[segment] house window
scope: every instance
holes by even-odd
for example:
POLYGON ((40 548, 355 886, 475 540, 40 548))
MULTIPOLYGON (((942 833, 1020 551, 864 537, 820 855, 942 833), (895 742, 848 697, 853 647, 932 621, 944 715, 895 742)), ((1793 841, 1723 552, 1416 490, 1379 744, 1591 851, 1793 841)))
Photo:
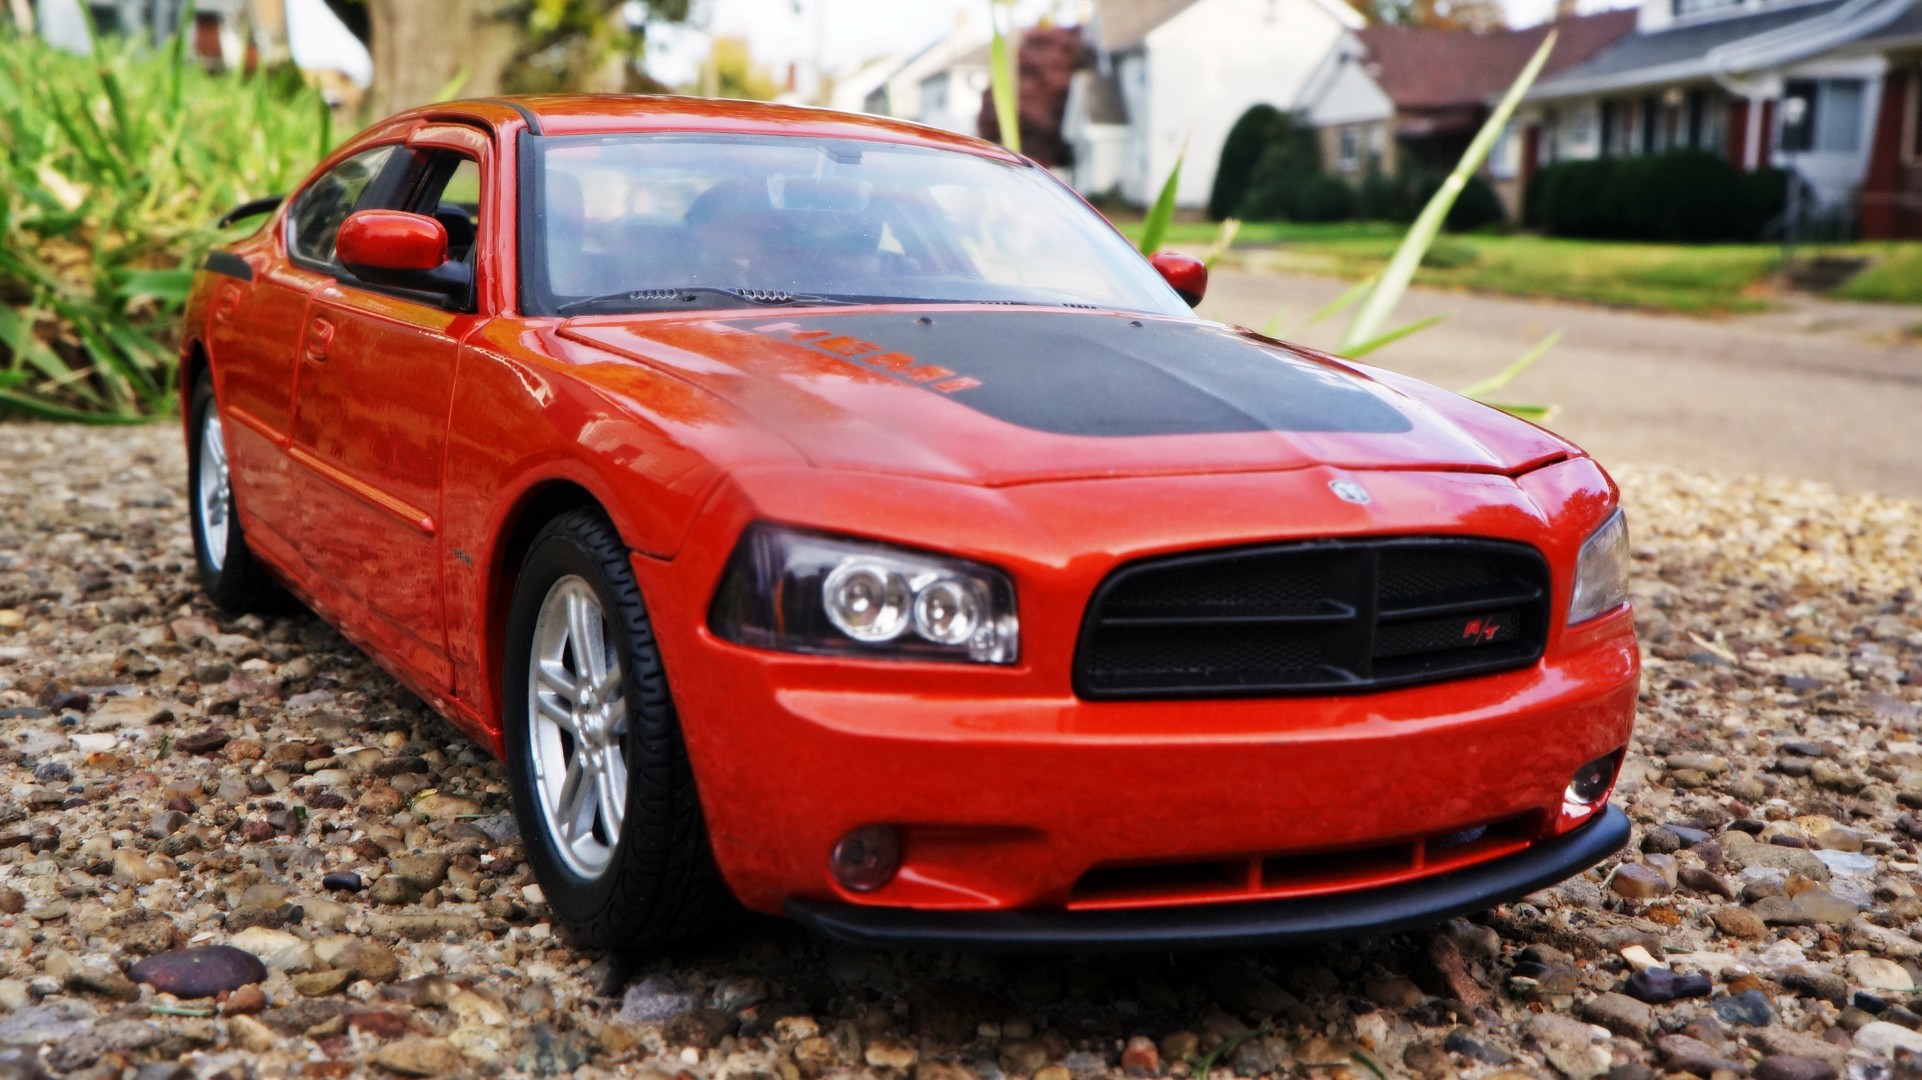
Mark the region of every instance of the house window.
POLYGON ((1344 172, 1355 172, 1360 166, 1362 135, 1360 128, 1354 125, 1340 127, 1338 134, 1338 159, 1339 169, 1344 172))
POLYGON ((1639 148, 1642 153, 1652 153, 1664 148, 1661 136, 1662 125, 1661 121, 1662 105, 1660 99, 1652 94, 1643 98, 1641 104, 1641 139, 1639 148))
POLYGON ((1741 0, 1673 0, 1673 12, 1677 18, 1737 6, 1741 0))
POLYGON ((1491 178, 1500 180, 1511 179, 1518 175, 1520 154, 1519 145, 1515 124, 1511 121, 1502 130, 1490 154, 1488 171, 1491 178))
POLYGON ((1905 160, 1913 161, 1922 155, 1922 69, 1914 69, 1908 73, 1906 93, 1904 97, 1907 118, 1904 156, 1905 160))
POLYGON ((1866 97, 1866 83, 1859 79, 1831 79, 1827 80, 1792 80, 1786 83, 1781 108, 1780 148, 1785 153, 1855 153, 1861 149, 1863 141, 1863 114, 1866 97))
POLYGON ((1853 153, 1861 148, 1863 140, 1863 109, 1866 93, 1865 82, 1857 79, 1827 80, 1822 83, 1817 96, 1815 147, 1818 152, 1853 153))
POLYGON ((1620 103, 1615 101, 1603 101, 1600 106, 1600 154, 1605 157, 1618 155, 1621 151, 1620 114, 1620 103))

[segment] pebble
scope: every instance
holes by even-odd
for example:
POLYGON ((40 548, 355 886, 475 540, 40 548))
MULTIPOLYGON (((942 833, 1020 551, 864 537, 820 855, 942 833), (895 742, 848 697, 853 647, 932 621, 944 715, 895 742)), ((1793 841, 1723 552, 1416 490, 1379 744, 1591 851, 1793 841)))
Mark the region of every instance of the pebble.
POLYGON ((1713 1000, 1710 1005, 1716 1016, 1726 1023, 1739 1026, 1764 1027, 1774 1022, 1775 1012, 1766 994, 1759 989, 1750 989, 1713 1000))
POLYGON ((1859 955, 1849 957, 1845 966, 1848 980, 1855 985, 1871 990, 1880 991, 1913 992, 1916 988, 1909 972, 1900 965, 1886 959, 1859 955))
POLYGON ((1764 1058, 1756 1065, 1752 1074, 1754 1080, 1837 1080, 1839 1073, 1837 1067, 1827 1062, 1784 1055, 1771 1055, 1764 1058))
POLYGON ((1617 867, 1609 879, 1609 888, 1618 895, 1634 899, 1651 899, 1666 895, 1672 887, 1663 875, 1652 867, 1637 863, 1624 863, 1617 867))
POLYGON ((1642 1001, 1619 993, 1609 992, 1598 995, 1581 1006, 1580 1014, 1584 1020, 1601 1026, 1616 1034, 1639 1039, 1647 1037, 1655 1026, 1655 1017, 1652 1009, 1642 1001))
POLYGON ((1667 968, 1651 966, 1632 972, 1626 982, 1625 992, 1634 999, 1651 1004, 1663 1004, 1679 999, 1709 996, 1713 992, 1713 983, 1709 976, 1702 974, 1689 974, 1679 975, 1667 968))
POLYGON ((1912 995, 1854 960, 1922 960, 1914 855, 1899 845, 1922 837, 1921 626, 1922 511, 1905 504, 1779 481, 1733 481, 1637 468, 1617 472, 1638 527, 1635 584, 1647 684, 1620 797, 1643 837, 1626 877, 1577 876, 1484 917, 1432 928, 1409 955, 1362 945, 1168 965, 1149 959, 1019 963, 967 956, 937 961, 829 948, 789 928, 749 929, 693 952, 649 958, 616 1015, 531 888, 500 768, 309 615, 220 616, 196 596, 184 529, 178 431, 85 432, 46 425, 0 425, 0 459, 22 464, 0 482, 0 614, 0 703, 8 741, 0 759, 0 938, 11 947, 0 980, 0 1046, 26 1046, 63 1064, 156 1080, 196 1053, 195 1073, 383 1075, 791 1075, 809 1079, 865 1072, 928 1080, 1169 1076, 1220 1039, 1272 1022, 1222 1067, 1364 1074, 1349 1055, 1359 1050, 1385 1074, 1648 1076, 1648 1066, 1746 1065, 1762 1080, 1792 1080, 1846 1060, 1848 1049, 1803 1031, 1852 1032, 1859 1063, 1916 1040, 1912 995), (260 946, 297 962, 174 995, 221 1011, 217 1020, 150 1016, 87 957, 124 956, 140 982, 164 990, 141 966, 245 934, 289 934, 260 946), (1715 1003, 1651 1003, 1706 971, 1729 993, 1715 1003), (382 906, 371 895, 380 880, 406 886, 415 899, 382 906), (1772 897, 1788 920, 1774 933, 1755 910, 1772 897), (1788 677, 1820 682, 1785 702, 1788 677), (1612 959, 1631 946, 1643 950, 1624 971, 1612 959), (1651 892, 1622 901, 1622 882, 1651 892))
POLYGON ((1853 1041, 1856 1049, 1872 1058, 1892 1058, 1899 1050, 1912 1054, 1922 1054, 1922 1033, 1893 1023, 1877 1020, 1862 1026, 1853 1033, 1853 1041))
POLYGON ((452 1043, 442 1039, 412 1037, 387 1043, 373 1055, 373 1064, 404 1077, 441 1077, 463 1075, 468 1069, 466 1060, 452 1043))
POLYGON ((135 981, 153 986, 156 990, 185 999, 207 998, 250 984, 265 981, 269 972, 259 958, 238 948, 217 945, 185 949, 150 956, 134 964, 129 973, 135 981))

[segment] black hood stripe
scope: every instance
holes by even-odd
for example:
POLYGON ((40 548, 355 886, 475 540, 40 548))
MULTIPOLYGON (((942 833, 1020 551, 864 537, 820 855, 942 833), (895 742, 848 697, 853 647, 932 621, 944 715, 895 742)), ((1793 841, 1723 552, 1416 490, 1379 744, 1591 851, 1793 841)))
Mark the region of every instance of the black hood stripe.
POLYGON ((754 327, 756 332, 862 368, 926 387, 1005 422, 1056 434, 1119 437, 1250 432, 1399 433, 1413 429, 1412 421, 1380 392, 1354 377, 1209 323, 1042 311, 941 311, 813 315, 754 327))

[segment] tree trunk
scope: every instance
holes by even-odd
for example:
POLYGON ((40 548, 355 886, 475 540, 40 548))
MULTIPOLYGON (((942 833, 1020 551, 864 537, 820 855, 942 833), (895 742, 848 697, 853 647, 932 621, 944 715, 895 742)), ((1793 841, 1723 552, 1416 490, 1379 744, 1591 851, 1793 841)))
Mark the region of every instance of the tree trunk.
POLYGON ((455 92, 460 97, 483 97, 500 93, 510 64, 516 55, 526 28, 517 20, 517 0, 368 0, 371 49, 374 65, 374 113, 382 116, 433 101, 459 75, 462 79, 455 92))

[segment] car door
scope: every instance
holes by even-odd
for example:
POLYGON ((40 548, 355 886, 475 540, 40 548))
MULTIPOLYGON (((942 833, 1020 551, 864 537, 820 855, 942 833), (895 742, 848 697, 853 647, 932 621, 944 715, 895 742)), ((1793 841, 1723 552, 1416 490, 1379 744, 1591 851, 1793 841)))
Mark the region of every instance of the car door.
POLYGON ((323 269, 331 262, 333 238, 339 226, 368 191, 395 149, 382 145, 353 155, 320 175, 295 195, 264 265, 256 275, 237 259, 222 264, 231 279, 222 281, 215 300, 209 347, 214 363, 238 503, 249 516, 243 523, 251 537, 284 558, 294 554, 299 522, 288 450, 291 442, 296 366, 310 293, 331 278, 323 269), (253 275, 251 283, 240 276, 241 270, 253 275))
MULTIPOLYGON (((300 358, 291 454, 302 476, 301 549, 324 603, 384 653, 404 664, 431 688, 452 691, 442 590, 441 471, 460 342, 482 322, 479 313, 439 298, 365 284, 340 267, 313 293, 300 358)), ((488 140, 472 128, 445 126, 416 131, 405 146, 407 180, 394 186, 386 208, 433 214, 449 228, 450 258, 473 258, 491 223, 482 219, 480 189, 489 159, 488 140)))

